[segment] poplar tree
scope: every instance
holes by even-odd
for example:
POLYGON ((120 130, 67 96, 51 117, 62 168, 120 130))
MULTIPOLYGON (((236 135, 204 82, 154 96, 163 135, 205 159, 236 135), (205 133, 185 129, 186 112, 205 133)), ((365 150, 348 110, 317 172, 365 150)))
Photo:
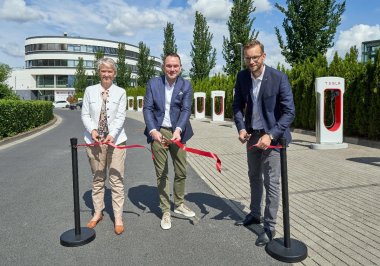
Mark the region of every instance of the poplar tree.
POLYGON ((163 54, 161 54, 161 56, 162 62, 163 62, 166 55, 172 53, 177 53, 177 46, 175 42, 174 29, 174 24, 167 22, 167 24, 165 28, 164 29, 164 33, 163 50, 163 54))
POLYGON ((98 60, 104 57, 104 51, 98 50, 95 54, 94 65, 94 69, 92 73, 93 73, 93 84, 97 84, 100 83, 100 77, 99 72, 97 68, 98 67, 97 64, 98 60))
POLYGON ((292 65, 297 62, 302 61, 309 57, 313 58, 320 54, 325 54, 328 48, 334 46, 333 39, 337 28, 340 24, 342 15, 345 10, 345 1, 339 4, 334 0, 287 0, 287 10, 276 2, 275 7, 286 16, 282 23, 286 37, 286 43, 285 43, 278 27, 275 27, 277 38, 283 55, 288 63, 292 65))
POLYGON ((252 29, 253 23, 256 18, 251 18, 251 14, 257 9, 253 6, 254 0, 234 0, 229 19, 227 23, 229 32, 229 38, 224 36, 223 37, 223 56, 226 62, 226 66, 222 69, 229 75, 234 75, 240 70, 241 66, 241 50, 239 44, 244 45, 253 39, 256 39, 259 33, 252 29))
POLYGON ((215 65, 216 59, 216 49, 212 47, 211 43, 213 36, 209 31, 206 19, 200 12, 196 11, 195 16, 195 22, 193 34, 193 43, 191 43, 192 50, 190 54, 192 58, 192 67, 190 70, 190 75, 191 79, 195 81, 208 77, 211 70, 215 65))
POLYGON ((154 62, 153 58, 150 55, 150 50, 143 42, 139 42, 139 52, 137 64, 136 65, 138 78, 137 76, 137 85, 140 86, 145 86, 150 78, 151 78, 155 75, 154 62))
POLYGON ((118 58, 116 63, 117 67, 117 71, 116 82, 119 87, 125 88, 129 86, 130 85, 131 73, 130 69, 128 69, 129 67, 126 63, 126 54, 125 43, 119 43, 117 52, 118 54, 118 58))
POLYGON ((79 57, 78 59, 79 61, 77 65, 75 74, 74 79, 74 86, 77 97, 81 97, 83 95, 84 91, 87 86, 87 77, 86 72, 84 66, 84 61, 82 57, 79 57))

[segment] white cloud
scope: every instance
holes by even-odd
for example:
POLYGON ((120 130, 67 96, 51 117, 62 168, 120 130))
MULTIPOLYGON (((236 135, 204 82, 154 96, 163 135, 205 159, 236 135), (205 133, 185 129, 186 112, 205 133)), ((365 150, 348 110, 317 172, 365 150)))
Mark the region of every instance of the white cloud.
POLYGON ((338 55, 342 57, 348 52, 351 47, 355 46, 359 51, 359 58, 360 56, 361 43, 365 41, 375 40, 380 39, 380 25, 369 26, 371 25, 358 24, 349 29, 345 31, 339 31, 339 35, 334 47, 328 50, 327 55, 328 60, 331 61, 335 52, 338 52, 338 55))
POLYGON ((273 8, 268 0, 255 0, 253 5, 254 5, 255 8, 256 6, 256 11, 254 12, 266 12, 272 10, 272 8, 273 8))
POLYGON ((11 21, 20 22, 27 22, 32 20, 36 20, 43 19, 44 17, 43 13, 37 9, 33 8, 34 7, 27 6, 23 0, 13 0, 11 1, 5 0, 0 7, 0 19, 3 19, 11 21))
POLYGON ((0 45, 0 50, 4 53, 10 56, 17 57, 24 57, 24 47, 19 45, 20 44, 14 43, 6 43, 0 45))
POLYGON ((232 3, 230 1, 226 0, 189 0, 188 3, 190 6, 194 14, 196 10, 200 12, 208 19, 222 20, 226 20, 229 16, 231 7, 232 7, 232 3))

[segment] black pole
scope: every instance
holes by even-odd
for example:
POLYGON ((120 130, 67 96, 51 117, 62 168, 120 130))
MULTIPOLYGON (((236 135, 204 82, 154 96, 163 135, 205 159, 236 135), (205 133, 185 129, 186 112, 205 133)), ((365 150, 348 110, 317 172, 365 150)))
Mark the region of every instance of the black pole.
POLYGON ((282 147, 280 151, 281 169, 282 196, 283 212, 283 216, 284 238, 277 238, 268 243, 265 248, 267 253, 274 258, 281 261, 289 263, 294 263, 303 261, 307 256, 307 246, 302 242, 295 239, 290 239, 290 226, 289 207, 288 184, 287 165, 286 142, 286 138, 281 138, 280 143, 282 147))
POLYGON ((287 161, 286 142, 286 138, 280 138, 280 144, 284 148, 280 149, 281 171, 282 194, 283 210, 283 217, 284 239, 284 245, 286 248, 290 248, 290 228, 289 219, 290 221, 289 212, 289 207, 288 186, 287 161))
POLYGON ((61 245, 70 247, 81 246, 90 242, 95 239, 96 235, 94 229, 89 228, 80 226, 80 219, 79 196, 79 192, 78 171, 78 167, 77 144, 77 138, 71 138, 70 140, 71 144, 72 162, 73 187, 74 205, 74 214, 75 228, 65 232, 61 235, 60 240, 61 245))
POLYGON ((70 140, 71 144, 72 162, 72 167, 73 185, 73 189, 74 207, 74 211, 75 231, 75 235, 81 235, 80 220, 79 197, 79 192, 78 171, 78 166, 77 145, 77 139, 75 138, 71 138, 70 140))

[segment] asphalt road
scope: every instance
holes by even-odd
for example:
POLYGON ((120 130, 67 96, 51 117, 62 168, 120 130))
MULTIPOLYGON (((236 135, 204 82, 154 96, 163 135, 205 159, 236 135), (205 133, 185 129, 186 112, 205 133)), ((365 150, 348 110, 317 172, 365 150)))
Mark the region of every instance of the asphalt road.
MULTIPOLYGON (((110 190, 108 184, 106 191, 106 207, 104 220, 96 226, 96 238, 92 242, 80 247, 65 247, 60 245, 60 235, 66 231, 74 228, 73 197, 70 138, 78 138, 78 142, 82 143, 82 126, 79 110, 57 110, 56 114, 62 117, 62 123, 51 130, 27 141, 0 150, 0 265, 284 265, 268 256, 264 249, 254 246, 257 228, 236 227, 234 223, 239 217, 222 198, 217 197, 201 178, 189 167, 187 183, 187 203, 196 213, 198 219, 191 220, 172 214, 172 229, 163 231, 160 227, 160 213, 153 164, 148 150, 136 149, 127 150, 125 187, 126 199, 124 209, 125 233, 119 236, 115 235, 113 231, 112 212, 110 190)), ((78 154, 81 221, 83 227, 91 216, 91 180, 89 164, 83 148, 78 148, 78 154)), ((143 135, 144 124, 127 118, 126 127, 128 138, 127 144, 147 144, 143 135)), ((169 175, 173 176, 173 171, 171 166, 169 175)))

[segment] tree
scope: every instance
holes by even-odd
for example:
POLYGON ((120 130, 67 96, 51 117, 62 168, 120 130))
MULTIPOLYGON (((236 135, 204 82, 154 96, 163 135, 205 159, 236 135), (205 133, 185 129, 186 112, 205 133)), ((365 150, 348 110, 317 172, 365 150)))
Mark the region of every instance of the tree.
POLYGON ((96 84, 100 83, 100 78, 99 73, 97 68, 97 64, 98 60, 104 57, 104 52, 105 51, 100 50, 96 51, 95 55, 94 66, 95 70, 91 73, 93 73, 93 84, 96 84))
POLYGON ((328 48, 334 46, 333 39, 336 32, 336 28, 340 25, 341 17, 345 9, 345 0, 340 4, 336 4, 334 0, 287 0, 287 10, 276 2, 275 6, 286 16, 282 25, 284 29, 287 43, 285 44, 278 28, 279 27, 275 27, 277 38, 283 55, 288 63, 292 65, 297 62, 302 61, 309 57, 316 57, 318 53, 325 54, 328 48))
POLYGON ((79 61, 77 66, 75 75, 74 80, 74 86, 77 97, 80 97, 82 94, 83 96, 84 91, 87 86, 87 77, 86 72, 84 68, 84 61, 82 57, 78 57, 79 61))
POLYGON ((206 19, 200 12, 196 11, 195 16, 195 22, 193 34, 193 43, 191 43, 192 50, 190 54, 192 58, 192 67, 190 70, 190 75, 191 79, 195 81, 208 77, 211 70, 215 65, 216 57, 216 49, 212 47, 211 43, 213 36, 208 30, 207 22, 206 19))
POLYGON ((11 73, 11 69, 8 65, 0 63, 0 99, 8 99, 17 100, 20 98, 19 97, 12 89, 9 85, 4 82, 10 77, 11 73))
POLYGON ((126 61, 126 54, 125 43, 119 43, 118 46, 118 51, 117 68, 117 72, 116 81, 117 85, 123 88, 129 87, 130 83, 130 79, 131 71, 128 70, 128 66, 125 61, 126 61))
POLYGON ((223 36, 223 56, 226 62, 226 66, 224 67, 224 71, 229 75, 234 75, 240 70, 241 62, 241 51, 238 42, 242 45, 246 44, 251 40, 257 38, 259 32, 251 31, 253 23, 256 18, 250 18, 251 14, 257 9, 253 7, 253 0, 234 0, 229 19, 227 23, 229 32, 229 38, 223 36))
POLYGON ((155 75, 154 62, 150 55, 150 50, 143 42, 139 42, 139 51, 138 60, 136 65, 138 78, 137 77, 137 82, 138 86, 145 86, 149 79, 153 77, 155 75))
POLYGON ((163 49, 163 53, 161 56, 162 62, 163 62, 166 55, 172 53, 177 53, 177 46, 175 43, 174 28, 174 24, 167 22, 167 24, 165 28, 164 29, 164 34, 163 49))
POLYGON ((0 83, 2 83, 6 81, 10 76, 11 72, 11 68, 6 64, 1 64, 0 62, 0 83))

